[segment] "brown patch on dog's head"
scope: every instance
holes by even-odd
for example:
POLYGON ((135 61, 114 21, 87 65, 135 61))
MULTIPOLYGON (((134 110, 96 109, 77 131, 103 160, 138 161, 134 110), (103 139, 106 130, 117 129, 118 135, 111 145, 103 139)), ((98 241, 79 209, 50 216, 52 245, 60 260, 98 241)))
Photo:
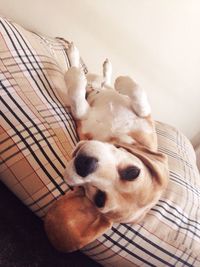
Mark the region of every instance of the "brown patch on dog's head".
POLYGON ((154 151, 151 150, 143 146, 138 145, 134 146, 130 146, 125 144, 121 144, 116 146, 122 147, 132 154, 133 154, 143 161, 143 162, 147 167, 150 171, 156 182, 161 188, 161 190, 163 186, 165 188, 168 182, 168 160, 166 155, 165 154, 154 151))

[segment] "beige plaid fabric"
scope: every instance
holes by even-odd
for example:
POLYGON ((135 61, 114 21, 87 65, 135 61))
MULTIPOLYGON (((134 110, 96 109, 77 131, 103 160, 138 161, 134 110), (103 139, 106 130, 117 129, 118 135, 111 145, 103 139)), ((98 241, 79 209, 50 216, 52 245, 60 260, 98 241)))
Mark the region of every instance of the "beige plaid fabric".
MULTIPOLYGON (((70 114, 63 104, 57 92, 65 89, 64 78, 63 74, 70 65, 64 46, 64 40, 47 38, 27 31, 19 26, 4 19, 0 20, 0 71, 1 122, 0 127, 0 179, 38 216, 43 217, 54 201, 69 190, 63 179, 63 173, 66 161, 70 158, 70 154, 78 139, 74 122, 70 114)), ((161 123, 157 123, 157 131, 160 151, 168 155, 170 172, 170 182, 167 190, 158 203, 148 214, 143 222, 139 225, 117 224, 96 241, 82 251, 105 266, 125 267, 134 266, 200 266, 200 179, 195 160, 195 154, 189 141, 176 129, 161 123)))
POLYGON ((1 70, 0 77, 1 109, 2 112, 0 134, 0 153, 1 161, 0 176, 2 181, 34 212, 41 217, 45 214, 51 203, 68 190, 67 186, 63 181, 62 173, 65 167, 65 161, 69 159, 72 150, 78 140, 75 128, 75 125, 70 113, 64 107, 62 101, 59 97, 57 92, 66 88, 63 74, 70 65, 63 41, 56 39, 45 38, 25 30, 19 26, 2 19, 1 24, 0 57, 0 66, 1 70))

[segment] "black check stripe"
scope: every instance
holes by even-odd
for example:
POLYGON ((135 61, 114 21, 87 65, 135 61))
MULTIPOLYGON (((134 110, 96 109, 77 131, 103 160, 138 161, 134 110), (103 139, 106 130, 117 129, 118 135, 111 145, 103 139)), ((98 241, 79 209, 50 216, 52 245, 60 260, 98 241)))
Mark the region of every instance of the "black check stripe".
MULTIPOLYGON (((20 125, 22 125, 32 139, 38 147, 43 154, 44 156, 54 169, 57 173, 58 175, 62 177, 62 175, 61 173, 56 166, 52 162, 44 149, 38 141, 35 136, 30 130, 30 129, 26 127, 25 123, 19 118, 21 117, 16 116, 15 112, 13 112, 13 109, 9 107, 9 106, 2 98, 2 102, 5 106, 15 118, 16 118, 20 125)), ((20 112, 21 112, 26 116, 29 121, 31 121, 34 126, 38 131, 38 132, 45 141, 53 154, 57 159, 60 163, 63 168, 65 167, 64 163, 61 161, 59 157, 55 152, 50 144, 48 140, 43 133, 31 118, 28 116, 17 102, 7 90, 5 86, 0 82, 0 83, 4 89, 7 93, 7 94, 12 101, 13 102, 13 106, 16 105, 20 112)), ((30 145, 29 146, 30 148, 30 145)))
POLYGON ((196 221, 198 220, 193 220, 191 219, 182 212, 175 207, 168 203, 168 202, 161 199, 160 198, 159 203, 161 203, 161 205, 157 204, 156 206, 158 206, 162 208, 172 216, 176 217, 176 218, 180 219, 179 215, 183 217, 182 218, 183 223, 189 225, 187 226, 191 226, 200 231, 200 222, 196 221), (165 208, 163 207, 168 206, 165 208))
MULTIPOLYGON (((104 236, 111 242, 116 246, 120 248, 126 252, 131 256, 137 260, 139 260, 140 263, 144 263, 148 265, 146 266, 148 266, 156 267, 157 266, 153 264, 144 259, 138 254, 133 252, 128 248, 127 247, 123 248, 125 247, 119 243, 117 243, 114 239, 110 238, 111 237, 105 234, 104 236)), ((103 258, 99 259, 98 257, 98 261, 104 261, 108 258, 103 258)), ((129 241, 126 237, 122 237, 124 238, 128 241, 129 241)), ((138 264, 138 261, 137 262, 138 264)))
MULTIPOLYGON (((107 240, 108 240, 115 245, 125 251, 130 255, 143 263, 147 264, 147 266, 160 266, 162 265, 160 264, 165 264, 161 266, 175 266, 175 265, 168 262, 164 260, 165 256, 169 256, 176 261, 177 261, 185 266, 191 266, 191 264, 184 260, 171 253, 155 243, 154 243, 144 236, 139 233, 141 232, 136 231, 130 226, 126 224, 123 224, 128 230, 132 232, 137 236, 139 236, 142 240, 146 241, 148 249, 146 249, 138 244, 136 241, 135 243, 131 237, 131 239, 127 236, 124 235, 114 227, 112 229, 116 234, 120 236, 132 245, 133 245, 133 248, 137 248, 142 252, 140 253, 134 253, 136 252, 130 250, 130 246, 129 248, 123 246, 118 242, 114 239, 111 238, 110 235, 104 234, 107 240), (143 258, 139 256, 143 254, 144 253, 157 260, 158 261, 156 265, 152 264, 143 258), (163 253, 162 257, 158 257, 156 253, 151 253, 149 249, 150 245, 156 248, 158 251, 163 253)), ((103 258, 105 257, 99 258, 98 256, 98 261, 104 261, 108 258, 107 257, 103 258)), ((102 255, 103 257, 103 252, 102 255)))
MULTIPOLYGON (((3 159, 1 163, 0 161, 0 164, 5 163, 5 162, 10 160, 13 156, 14 157, 22 151, 26 150, 26 147, 25 144, 23 148, 20 148, 20 150, 18 152, 14 153, 11 155, 3 159)), ((20 141, 14 142, 16 143, 9 146, 5 149, 0 152, 1 157, 3 154, 3 153, 7 152, 11 149, 15 147, 15 146, 20 144, 22 143, 21 139, 20 141)), ((35 143, 33 140, 31 144, 28 139, 30 139, 30 136, 28 136, 24 138, 28 142, 30 146, 34 146, 35 144, 35 143)), ((50 135, 45 137, 47 138, 45 139, 51 138, 57 136, 55 135, 50 135)), ((43 138, 38 139, 37 137, 37 142, 39 143, 44 141, 43 138)))
MULTIPOLYGON (((96 252, 89 255, 92 257, 96 257, 101 254, 104 253, 105 253, 112 249, 113 246, 114 248, 114 244, 112 244, 108 249, 108 247, 101 251, 102 252, 96 252)), ((123 231, 123 236, 122 236, 118 236, 118 238, 114 240, 118 243, 120 243, 121 240, 125 240, 123 238, 124 235, 125 237, 126 235, 127 234, 129 230, 127 229, 125 229, 124 233, 123 231)), ((121 231, 122 225, 118 224, 120 225, 116 226, 117 231, 121 231)), ((112 237, 115 233, 115 231, 113 231, 109 236, 111 239, 112 237)), ((125 246, 124 247, 124 248, 128 246, 129 242, 127 241, 125 246)), ((112 256, 111 254, 108 258, 107 256, 107 259, 111 257, 113 257, 113 255, 117 253, 115 252, 112 256)), ((118 253, 123 250, 120 247, 119 250, 117 252, 118 253)))
MULTIPOLYGON (((13 135, 12 133, 9 137, 5 137, 7 138, 1 140, 0 143, 0 145, 10 140, 11 137, 12 139, 16 137, 14 136, 17 136, 15 132, 13 135)), ((55 136, 52 134, 53 135, 48 135, 48 134, 51 129, 50 126, 48 129, 47 127, 43 130, 43 134, 44 132, 46 135, 46 132, 48 136, 55 136)), ((33 125, 29 126, 26 125, 27 128, 29 128, 30 131, 31 129, 31 131, 35 129, 33 125)), ((27 129, 21 129, 23 130, 19 130, 19 132, 23 134, 26 130, 27 129)), ((39 126, 45 125, 43 124, 45 123, 41 122, 36 124, 39 126)), ((30 137, 28 136, 26 137, 24 138, 26 139, 30 137)), ((1 153, 5 152, 2 149, 1 153)), ((0 89, 4 90, 3 89, 3 88, 0 87, 0 89)), ((10 148, 9 146, 7 149, 10 148)), ((6 87, 7 89, 7 86, 6 87)))
MULTIPOLYGON (((198 228, 197 227, 190 224, 184 222, 180 217, 176 216, 174 216, 175 218, 173 219, 169 218, 171 217, 164 215, 167 213, 169 213, 167 209, 160 205, 157 205, 157 207, 160 207, 160 210, 153 208, 152 207, 151 211, 155 211, 155 212, 160 214, 164 218, 169 221, 176 226, 179 227, 180 230, 183 230, 188 231, 193 234, 199 238, 200 238, 200 234, 197 233, 198 228), (181 223, 185 225, 186 226, 181 226, 181 223), (175 219, 177 220, 178 218, 178 222, 176 221, 175 220, 175 219)), ((182 214, 181 215, 182 217, 182 214)))
POLYGON ((177 160, 179 160, 185 163, 188 167, 192 169, 193 167, 189 162, 183 159, 180 155, 180 154, 173 152, 168 149, 161 147, 160 146, 159 151, 177 160))
POLYGON ((197 197, 200 197, 200 189, 193 187, 193 185, 192 185, 185 180, 187 179, 183 179, 185 178, 177 174, 172 171, 170 171, 170 175, 171 181, 173 181, 185 187, 186 189, 191 191, 192 193, 197 195, 197 197))
MULTIPOLYGON (((24 138, 14 125, 13 125, 11 121, 8 120, 6 116, 2 113, 2 116, 3 118, 12 128, 24 143, 27 148, 30 152, 33 157, 44 172, 49 178, 50 180, 54 185, 60 192, 62 194, 64 194, 64 192, 55 181, 53 177, 50 174, 43 164, 36 155, 32 148, 31 147, 24 138)), ((4 105, 5 104, 6 104, 2 98, 0 98, 0 99, 4 105)))

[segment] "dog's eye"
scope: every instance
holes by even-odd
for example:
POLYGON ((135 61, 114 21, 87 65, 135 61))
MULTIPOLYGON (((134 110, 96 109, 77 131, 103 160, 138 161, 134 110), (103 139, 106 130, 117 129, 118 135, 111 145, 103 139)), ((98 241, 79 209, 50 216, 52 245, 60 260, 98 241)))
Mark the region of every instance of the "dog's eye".
POLYGON ((98 190, 94 197, 94 201, 95 205, 99 208, 101 208, 105 206, 106 198, 106 193, 100 190, 98 190))
POLYGON ((140 169, 138 167, 134 166, 130 166, 130 167, 125 168, 127 169, 119 170, 120 177, 122 180, 131 181, 135 179, 139 176, 140 172, 140 169))

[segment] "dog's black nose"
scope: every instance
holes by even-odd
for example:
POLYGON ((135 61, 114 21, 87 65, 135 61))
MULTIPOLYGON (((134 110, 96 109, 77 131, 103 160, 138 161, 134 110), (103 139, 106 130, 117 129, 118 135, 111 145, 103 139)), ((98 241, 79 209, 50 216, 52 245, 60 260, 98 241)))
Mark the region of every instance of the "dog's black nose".
POLYGON ((94 172, 97 168, 98 160, 96 158, 87 156, 85 155, 78 155, 75 159, 74 164, 77 174, 82 177, 85 177, 90 174, 94 172))

